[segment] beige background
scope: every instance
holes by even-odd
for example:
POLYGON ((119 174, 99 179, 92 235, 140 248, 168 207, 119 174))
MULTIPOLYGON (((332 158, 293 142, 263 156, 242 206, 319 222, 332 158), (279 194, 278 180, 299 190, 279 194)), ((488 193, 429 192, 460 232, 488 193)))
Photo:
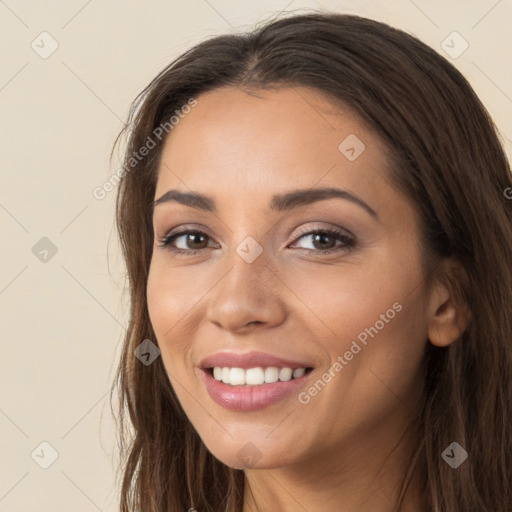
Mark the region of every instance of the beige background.
POLYGON ((512 132, 511 0, 450 1, 397 0, 391 1, 240 1, 230 0, 152 1, 79 0, 59 1, 0 0, 0 110, 1 162, 0 221, 1 225, 0 276, 1 346, 0 369, 0 512, 115 511, 117 502, 115 437, 108 397, 126 322, 126 295, 123 300, 123 269, 113 228, 114 190, 102 200, 94 199, 92 189, 103 184, 117 168, 109 168, 108 154, 133 97, 161 68, 189 46, 211 35, 242 29, 281 10, 326 9, 360 14, 384 21, 413 33, 445 56, 441 43, 455 30, 470 44, 467 50, 457 58, 448 57, 468 78, 499 126, 510 157, 512 132), (43 237, 47 237, 58 250, 54 255, 47 251, 43 237), (59 44, 57 50, 45 59, 39 54, 50 51, 53 39, 59 44), (47 469, 40 467, 52 462, 52 449, 59 455, 47 469), (51 36, 39 36, 45 30, 51 36))

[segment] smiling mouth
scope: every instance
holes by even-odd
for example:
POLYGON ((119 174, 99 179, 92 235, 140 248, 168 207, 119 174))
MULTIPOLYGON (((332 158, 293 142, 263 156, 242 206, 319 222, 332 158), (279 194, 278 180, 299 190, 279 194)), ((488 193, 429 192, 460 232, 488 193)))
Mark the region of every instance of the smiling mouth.
POLYGON ((286 382, 298 379, 311 372, 313 368, 309 367, 304 367, 292 369, 288 367, 272 367, 274 366, 262 367, 260 366, 246 369, 235 367, 212 367, 203 369, 214 379, 227 385, 239 387, 248 387, 261 386, 278 382, 286 382))

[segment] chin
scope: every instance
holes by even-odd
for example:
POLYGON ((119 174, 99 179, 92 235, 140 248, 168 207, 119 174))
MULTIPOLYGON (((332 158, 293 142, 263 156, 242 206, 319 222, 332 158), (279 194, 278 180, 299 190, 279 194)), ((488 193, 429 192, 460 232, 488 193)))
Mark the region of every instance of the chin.
POLYGON ((233 440, 221 446, 218 445, 206 444, 207 448, 213 456, 224 464, 234 469, 246 470, 251 469, 272 469, 296 463, 297 453, 293 451, 291 446, 273 445, 263 438, 261 441, 256 440, 252 441, 241 442, 233 440), (293 453, 292 457, 289 456, 293 453))

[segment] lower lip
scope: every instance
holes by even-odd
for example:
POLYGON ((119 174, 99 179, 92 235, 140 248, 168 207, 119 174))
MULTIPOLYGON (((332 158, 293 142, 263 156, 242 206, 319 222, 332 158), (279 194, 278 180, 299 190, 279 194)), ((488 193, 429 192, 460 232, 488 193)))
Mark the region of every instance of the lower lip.
POLYGON ((209 372, 208 370, 202 369, 203 378, 208 392, 212 399, 218 404, 227 409, 239 411, 250 411, 262 409, 278 402, 295 392, 305 383, 312 371, 309 372, 298 378, 283 382, 267 383, 256 386, 232 386, 216 380, 209 372))

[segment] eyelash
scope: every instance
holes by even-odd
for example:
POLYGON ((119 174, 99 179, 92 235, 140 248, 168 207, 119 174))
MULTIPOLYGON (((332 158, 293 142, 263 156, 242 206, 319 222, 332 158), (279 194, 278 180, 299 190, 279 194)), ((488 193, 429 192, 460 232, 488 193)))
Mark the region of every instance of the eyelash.
MULTIPOLYGON (((320 228, 322 229, 302 230, 292 243, 296 242, 301 238, 308 235, 323 234, 336 237, 337 240, 342 241, 344 246, 325 250, 303 249, 314 253, 324 254, 328 254, 340 251, 348 251, 355 247, 356 244, 355 239, 349 236, 339 229, 333 228, 320 228)), ((184 235, 193 234, 205 235, 206 237, 211 238, 207 234, 199 230, 184 229, 172 232, 159 241, 159 247, 165 247, 171 252, 179 256, 193 256, 205 249, 191 249, 185 250, 174 247, 171 244, 174 240, 184 235)))

